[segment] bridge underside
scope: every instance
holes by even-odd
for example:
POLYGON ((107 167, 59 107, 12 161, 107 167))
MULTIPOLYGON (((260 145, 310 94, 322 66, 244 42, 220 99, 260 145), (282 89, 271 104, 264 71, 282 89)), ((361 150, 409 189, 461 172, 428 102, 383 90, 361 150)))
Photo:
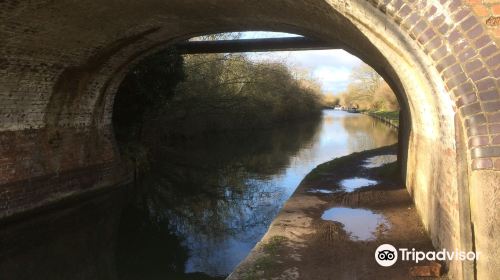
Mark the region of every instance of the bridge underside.
POLYGON ((276 38, 254 39, 225 40, 203 41, 190 41, 180 42, 174 45, 177 51, 182 54, 196 54, 219 53, 259 52, 282 51, 294 51, 317 50, 335 49, 340 47, 341 45, 303 37, 289 37, 285 38, 276 38))
MULTIPOLYGON (((421 1, 404 1, 278 0, 274 1, 222 0, 217 1, 197 0, 81 1, 64 0, 58 1, 33 0, 0 2, 0 180, 0 217, 5 218, 39 209, 59 201, 119 185, 127 181, 115 144, 111 121, 114 94, 126 73, 141 59, 169 46, 203 34, 251 30, 289 32, 320 40, 327 47, 341 48, 357 56, 373 67, 390 85, 397 94, 403 110, 401 124, 400 141, 407 188, 436 247, 449 249, 476 250, 482 255, 475 267, 478 279, 492 279, 500 274, 500 261, 497 255, 500 245, 500 207, 498 198, 500 177, 500 61, 499 38, 494 36, 496 28, 488 25, 463 0, 421 1)), ((448 263, 451 277, 470 279, 474 276, 473 264, 455 261, 448 263)), ((196 48, 184 45, 186 54, 196 48)))

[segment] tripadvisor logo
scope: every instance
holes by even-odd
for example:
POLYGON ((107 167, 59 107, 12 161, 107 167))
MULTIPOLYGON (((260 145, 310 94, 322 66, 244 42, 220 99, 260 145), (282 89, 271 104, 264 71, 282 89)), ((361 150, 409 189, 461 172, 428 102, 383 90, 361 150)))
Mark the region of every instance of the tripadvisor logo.
POLYGON ((442 261, 448 260, 471 261, 479 259, 479 252, 472 252, 474 251, 467 252, 455 250, 456 251, 449 251, 445 249, 438 251, 431 251, 425 252, 421 251, 417 251, 413 248, 410 250, 406 248, 399 248, 399 251, 393 246, 389 244, 383 244, 378 247, 375 252, 375 259, 378 264, 382 266, 387 267, 392 266, 398 259, 398 255, 402 261, 412 261, 416 263, 426 260, 429 261, 433 261, 437 260, 442 261))
POLYGON ((386 267, 391 266, 396 262, 398 258, 398 254, 396 248, 393 246, 389 244, 384 244, 379 246, 375 252, 375 259, 379 265, 386 267))

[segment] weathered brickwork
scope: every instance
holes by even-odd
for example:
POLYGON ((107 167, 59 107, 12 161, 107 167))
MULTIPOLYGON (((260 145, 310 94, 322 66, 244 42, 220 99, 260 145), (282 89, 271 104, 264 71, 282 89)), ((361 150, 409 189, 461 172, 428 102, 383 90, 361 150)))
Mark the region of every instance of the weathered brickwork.
MULTIPOLYGON (((460 229, 468 226, 459 211, 469 207, 475 230, 476 248, 486 256, 477 266, 477 274, 485 279, 499 272, 500 262, 491 257, 499 243, 490 237, 498 234, 498 204, 500 160, 500 59, 498 18, 500 6, 496 0, 354 0, 284 0, 264 1, 223 0, 217 1, 187 0, 95 1, 0 1, 0 218, 41 206, 65 197, 125 182, 111 127, 111 114, 115 92, 126 72, 143 57, 172 43, 198 34, 237 30, 265 30, 298 33, 336 43, 374 67, 388 82, 397 93, 405 113, 403 145, 407 146, 406 183, 436 247, 452 249, 461 248, 464 237, 460 229), (470 204, 460 200, 464 187, 471 191, 470 204), (465 152, 457 150, 458 134, 464 135, 465 152), (457 180, 464 172, 467 180, 457 180)), ((448 267, 452 276, 458 280, 463 273, 459 263, 450 263, 448 267)))
POLYGON ((113 139, 113 135, 99 135, 92 131, 81 129, 59 129, 55 131, 50 131, 46 129, 34 129, 9 132, 0 132, 0 156, 0 210, 1 216, 7 216, 20 210, 24 211, 42 206, 49 201, 56 201, 71 194, 84 192, 102 187, 110 186, 129 178, 117 160, 113 139))
MULTIPOLYGON (((500 111, 500 53, 497 44, 500 27, 486 22, 497 16, 494 10, 495 5, 488 1, 473 3, 464 3, 457 1, 372 1, 373 5, 394 19, 396 23, 409 32, 409 36, 417 42, 425 53, 431 57, 445 84, 447 91, 451 93, 459 113, 462 117, 468 141, 473 170, 489 169, 498 170, 500 158, 498 115, 500 111)), ((456 248, 460 241, 460 220, 458 210, 460 206, 455 187, 447 186, 448 180, 438 182, 436 202, 430 203, 421 201, 430 199, 416 197, 416 203, 422 207, 434 205, 433 217, 428 221, 430 230, 440 229, 438 234, 430 232, 436 245, 450 249, 456 248)), ((449 265, 451 271, 459 270, 460 263, 453 263, 449 265)), ((498 218, 487 218, 491 225, 498 223, 498 218)), ((482 235, 491 234, 491 227, 482 235)), ((493 216, 498 214, 498 210, 493 210, 493 216)), ((461 275, 451 272, 458 279, 461 275)), ((436 185, 432 180, 427 185, 436 185)), ((497 190, 488 192, 494 195, 497 190)), ((479 274, 483 277, 489 273, 479 274)), ((492 210, 486 207, 485 212, 492 210)))
POLYGON ((499 135, 497 114, 500 110, 500 51, 494 39, 488 35, 488 29, 500 30, 500 26, 487 26, 485 19, 476 16, 471 10, 470 5, 474 11, 482 8, 489 13, 480 16, 495 16, 496 6, 492 1, 475 1, 469 1, 468 5, 459 1, 403 1, 373 1, 375 6, 393 18, 404 29, 408 31, 409 36, 416 40, 423 50, 427 54, 435 61, 435 66, 443 78, 448 92, 452 93, 457 107, 464 118, 465 124, 469 138, 473 169, 497 169, 493 163, 500 158, 500 146, 493 140, 499 135), (478 142, 471 139, 478 135, 485 135, 481 145, 470 145, 478 142))
POLYGON ((466 0, 465 2, 471 7, 474 13, 481 22, 486 25, 486 27, 490 35, 495 38, 497 43, 499 42, 500 38, 500 1, 496 0, 466 0))

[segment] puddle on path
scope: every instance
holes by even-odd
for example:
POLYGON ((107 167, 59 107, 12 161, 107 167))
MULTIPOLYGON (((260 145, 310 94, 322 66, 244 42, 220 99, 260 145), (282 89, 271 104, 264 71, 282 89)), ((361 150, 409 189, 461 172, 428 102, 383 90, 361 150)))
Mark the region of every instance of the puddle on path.
POLYGON ((363 167, 368 168, 373 168, 382 166, 386 164, 392 163, 397 161, 397 155, 391 155, 382 155, 371 157, 365 160, 363 166, 363 167))
POLYGON ((351 192, 357 189, 362 187, 374 185, 378 183, 377 181, 364 178, 355 177, 353 178, 345 179, 341 181, 340 182, 340 186, 347 192, 351 192))
POLYGON ((324 220, 329 220, 342 223, 346 232, 350 233, 352 239, 364 241, 376 239, 375 232, 379 229, 385 229, 389 228, 389 223, 382 214, 378 214, 366 209, 339 207, 335 207, 329 209, 324 212, 321 218, 324 220))
POLYGON ((311 189, 306 192, 311 193, 327 194, 331 194, 335 192, 333 190, 319 189, 311 189))

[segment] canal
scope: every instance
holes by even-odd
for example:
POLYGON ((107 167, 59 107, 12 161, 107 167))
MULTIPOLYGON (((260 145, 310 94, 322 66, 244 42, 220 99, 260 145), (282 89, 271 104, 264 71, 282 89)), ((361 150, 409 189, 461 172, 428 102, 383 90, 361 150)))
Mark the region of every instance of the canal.
MULTIPOLYGON (((397 132, 373 118, 363 115, 325 109, 320 119, 258 131, 213 135, 189 141, 183 141, 182 145, 169 145, 160 158, 166 158, 162 164, 158 164, 144 184, 148 185, 141 195, 153 220, 162 221, 163 225, 182 240, 182 245, 187 249, 186 272, 201 272, 213 276, 223 276, 229 274, 263 236, 272 220, 303 178, 317 165, 337 157, 355 152, 392 144, 397 141, 397 132)), ((125 244, 137 238, 129 236, 125 244)), ((129 253, 124 249, 123 254, 129 253)))
POLYGON ((150 163, 146 176, 122 192, 91 200, 71 209, 53 211, 25 222, 5 224, 0 232, 0 272, 18 276, 24 274, 15 268, 28 262, 32 267, 29 273, 45 272, 48 279, 64 279, 65 275, 83 275, 72 279, 201 279, 224 279, 245 257, 265 233, 277 213, 305 176, 317 165, 335 158, 356 152, 397 143, 397 131, 366 115, 324 109, 320 118, 256 131, 243 130, 170 140, 157 148, 154 162, 150 163))

